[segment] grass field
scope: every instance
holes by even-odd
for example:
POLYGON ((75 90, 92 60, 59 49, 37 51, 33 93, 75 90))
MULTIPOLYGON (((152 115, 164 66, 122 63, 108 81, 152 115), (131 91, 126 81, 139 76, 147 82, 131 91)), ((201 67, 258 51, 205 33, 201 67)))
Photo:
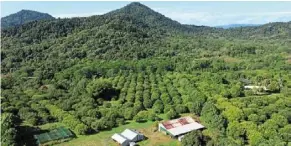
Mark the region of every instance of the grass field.
POLYGON ((71 141, 59 144, 58 146, 117 146, 118 144, 111 139, 111 136, 115 133, 119 133, 126 129, 127 128, 135 129, 139 131, 147 137, 148 139, 144 141, 137 143, 141 146, 178 146, 180 145, 178 141, 178 140, 170 138, 170 137, 161 133, 157 131, 155 133, 154 128, 155 123, 150 121, 143 123, 139 123, 132 121, 131 120, 128 124, 120 126, 109 131, 103 131, 99 133, 91 135, 81 136, 79 136, 71 141))

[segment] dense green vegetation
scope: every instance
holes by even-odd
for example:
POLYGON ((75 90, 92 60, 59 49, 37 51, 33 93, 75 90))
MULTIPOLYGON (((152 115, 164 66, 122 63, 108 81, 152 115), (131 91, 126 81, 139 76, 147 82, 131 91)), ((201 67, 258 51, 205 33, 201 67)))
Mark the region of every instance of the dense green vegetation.
MULTIPOLYGON (((200 116, 201 122, 208 128, 204 131, 189 133, 181 143, 185 145, 286 145, 290 144, 291 102, 291 59, 290 23, 271 23, 262 26, 230 29, 226 30, 207 27, 202 27, 187 25, 182 25, 165 17, 138 3, 131 3, 130 5, 103 15, 84 18, 61 19, 42 21, 34 21, 20 26, 2 30, 1 57, 1 112, 20 117, 21 124, 12 122, 7 127, 19 129, 24 125, 32 127, 36 127, 48 123, 59 122, 72 130, 78 135, 83 135, 95 133, 125 124, 129 119, 138 122, 155 121, 160 120, 158 115, 164 113, 168 119, 176 118, 183 113, 190 113, 200 116), (254 85, 265 86, 269 91, 260 91, 245 90, 244 85, 254 85)), ((22 140, 10 137, 17 134, 13 130, 12 134, 7 134, 7 139, 12 140, 6 144, 22 140)))
POLYGON ((5 114, 1 114, 1 144, 4 146, 15 146, 17 144, 16 137, 17 133, 16 126, 15 126, 17 123, 17 119, 13 114, 7 113, 3 113, 5 114))
POLYGON ((22 10, 14 14, 12 14, 8 16, 1 18, 1 28, 5 28, 19 26, 26 23, 33 21, 44 20, 50 20, 55 19, 55 18, 48 14, 29 10, 22 10))

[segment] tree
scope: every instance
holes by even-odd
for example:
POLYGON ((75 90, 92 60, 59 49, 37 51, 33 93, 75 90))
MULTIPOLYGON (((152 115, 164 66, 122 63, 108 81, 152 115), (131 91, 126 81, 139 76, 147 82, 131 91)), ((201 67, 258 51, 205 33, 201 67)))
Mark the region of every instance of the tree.
POLYGON ((278 92, 280 89, 280 87, 278 81, 272 80, 271 82, 267 87, 270 91, 274 92, 278 92))
POLYGON ((250 144, 256 146, 254 145, 259 145, 261 143, 265 141, 265 139, 264 139, 262 134, 260 132, 252 130, 253 131, 249 131, 250 134, 248 136, 249 142, 250 144))
POLYGON ((287 142, 291 142, 291 133, 290 135, 291 131, 291 125, 287 125, 285 126, 279 130, 280 135, 281 135, 283 140, 287 142))
POLYGON ((241 95, 242 91, 241 87, 238 85, 234 85, 236 86, 232 86, 230 90, 230 93, 232 97, 239 97, 241 95))
POLYGON ((84 135, 88 133, 89 127, 86 125, 82 124, 78 124, 77 126, 76 124, 75 131, 78 133, 76 134, 84 135))
POLYGON ((164 108, 164 106, 161 100, 156 100, 153 106, 153 110, 157 113, 162 113, 164 108))
POLYGON ((276 114, 272 114, 271 119, 273 119, 279 127, 283 127, 288 124, 288 122, 287 118, 284 117, 284 116, 274 113, 276 114))
POLYGON ((256 114, 250 114, 248 117, 249 120, 258 124, 259 120, 260 122, 260 117, 256 114))
POLYGON ((227 135, 233 137, 235 139, 239 139, 239 138, 244 136, 246 131, 245 130, 242 126, 238 121, 234 121, 234 122, 229 123, 227 129, 227 135))
POLYGON ((141 111, 144 110, 144 107, 142 103, 143 102, 138 101, 134 103, 133 112, 134 115, 139 114, 137 113, 141 111))
POLYGON ((184 136, 182 140, 182 146, 201 146, 203 142, 203 136, 201 132, 202 131, 196 130, 194 131, 192 131, 184 136))
POLYGON ((91 126, 95 131, 104 130, 107 128, 106 124, 106 120, 105 122, 104 118, 101 119, 96 121, 91 124, 91 126))
POLYGON ((127 108, 125 108, 123 114, 123 115, 125 119, 129 120, 133 119, 134 115, 133 108, 129 107, 127 108))
POLYGON ((70 128, 75 132, 78 134, 86 134, 86 132, 90 131, 90 128, 77 118, 73 115, 69 113, 62 110, 56 106, 54 105, 49 104, 49 102, 44 100, 45 101, 41 101, 41 104, 45 106, 50 112, 52 116, 56 117, 58 120, 70 128))
POLYGON ((190 112, 196 114, 196 115, 200 115, 202 108, 202 104, 201 104, 197 102, 189 102, 188 101, 187 106, 190 112))
POLYGON ((149 111, 148 116, 148 120, 154 121, 158 121, 161 120, 157 115, 157 114, 152 111, 149 111))
POLYGON ((16 136, 17 136, 16 123, 17 117, 10 113, 2 113, 1 118, 1 145, 6 146, 15 146, 17 145, 16 136))
POLYGON ((170 119, 174 119, 178 117, 180 115, 174 110, 172 109, 166 113, 167 118, 170 119))
POLYGON ((110 99, 118 94, 118 92, 113 86, 110 80, 101 78, 100 79, 96 79, 92 81, 92 82, 87 85, 86 89, 89 95, 90 95, 96 99, 99 98, 101 98, 105 100, 112 100, 110 99))
POLYGON ((223 111, 223 115, 230 121, 236 121, 234 120, 238 121, 243 118, 244 114, 243 114, 242 110, 237 107, 233 106, 229 106, 231 107, 226 107, 225 111, 223 111))
POLYGON ((188 108, 185 106, 181 104, 177 104, 179 105, 176 105, 175 110, 178 114, 184 113, 188 112, 188 108))
POLYGON ((137 122, 146 122, 148 120, 149 112, 147 111, 140 111, 135 117, 134 115, 134 120, 137 122))

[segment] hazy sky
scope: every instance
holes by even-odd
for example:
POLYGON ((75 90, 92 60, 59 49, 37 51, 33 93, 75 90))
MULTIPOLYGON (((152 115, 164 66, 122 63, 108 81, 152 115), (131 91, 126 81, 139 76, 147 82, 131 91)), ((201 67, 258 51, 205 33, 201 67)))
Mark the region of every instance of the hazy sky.
MULTIPOLYGON (((152 2, 148 1, 146 2, 141 2, 154 10, 161 13, 166 16, 185 24, 204 25, 213 26, 229 24, 264 24, 264 23, 281 21, 282 22, 291 21, 291 2, 194 2, 152 2)), ((41 2, 33 1, 27 2, 21 1, 19 2, 1 2, 1 17, 14 13, 23 9, 35 10, 36 11, 48 13, 55 17, 69 17, 86 16, 103 14, 112 10, 120 8, 131 2, 100 2, 96 1, 86 2, 78 2, 74 1, 70 2, 66 1, 67 2, 41 2)))

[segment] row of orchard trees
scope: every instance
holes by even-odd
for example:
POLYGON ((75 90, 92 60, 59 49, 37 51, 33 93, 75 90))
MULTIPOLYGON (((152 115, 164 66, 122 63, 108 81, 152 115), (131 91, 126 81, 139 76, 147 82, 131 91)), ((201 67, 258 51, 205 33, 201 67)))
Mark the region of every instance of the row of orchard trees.
POLYGON ((58 107, 49 103, 49 102, 44 100, 40 102, 44 105, 50 112, 52 116, 56 117, 59 121, 60 122, 64 124, 74 131, 77 134, 83 135, 88 133, 89 131, 90 133, 90 128, 77 118, 75 116, 68 113, 64 111, 58 107))
MULTIPOLYGON (((153 120, 157 120, 157 114, 165 113, 169 119, 177 117, 181 113, 190 112, 200 116, 208 96, 209 97, 215 97, 212 95, 220 94, 224 96, 225 91, 230 92, 230 96, 225 97, 232 98, 241 96, 242 92, 241 85, 233 81, 234 79, 224 74, 218 73, 199 73, 190 74, 163 72, 158 71, 153 68, 147 68, 138 72, 134 71, 121 70, 114 76, 108 79, 98 76, 99 72, 93 75, 76 66, 79 70, 72 75, 68 73, 60 74, 55 78, 58 79, 55 89, 48 85, 48 89, 43 92, 47 95, 43 97, 32 96, 31 98, 38 100, 47 99, 58 108, 61 110, 64 115, 71 115, 68 121, 64 121, 53 113, 54 108, 46 107, 41 109, 40 112, 35 112, 29 108, 37 110, 40 109, 37 105, 31 104, 27 107, 18 111, 23 120, 29 121, 29 116, 43 113, 43 119, 48 119, 50 115, 57 118, 61 122, 67 123, 77 134, 86 134, 91 128, 97 131, 108 129, 125 123, 125 120, 135 119, 136 121, 153 120), (75 118, 85 125, 76 124, 73 122, 75 118), (33 113, 25 115, 26 111, 30 111, 33 113), (117 103, 110 101, 118 99, 117 103), (84 74, 89 76, 82 77, 84 74)), ((17 104, 17 106, 26 105, 23 101, 21 104, 17 104)), ((34 95, 25 90, 25 94, 34 95)))
POLYGON ((180 114, 187 111, 182 105, 182 100, 181 95, 173 84, 172 80, 161 73, 145 72, 135 73, 129 72, 116 77, 113 80, 113 82, 117 88, 120 88, 121 92, 119 98, 120 102, 125 103, 133 103, 137 105, 141 105, 142 107, 140 110, 153 108, 154 113, 161 113, 168 112, 171 108, 173 111, 179 111, 180 114), (174 108, 180 109, 178 110, 174 110, 174 108))
POLYGON ((229 98, 239 97, 243 95, 242 85, 240 83, 232 81, 233 79, 230 77, 216 73, 207 73, 201 74, 197 73, 192 75, 188 74, 159 72, 153 71, 148 68, 144 71, 139 72, 129 71, 119 71, 116 76, 107 79, 98 77, 92 80, 84 78, 78 81, 74 87, 69 89, 71 92, 69 98, 59 98, 58 105, 64 110, 70 112, 87 125, 96 131, 108 129, 123 124, 127 120, 135 119, 136 121, 153 120, 158 120, 156 114, 165 113, 169 119, 176 118, 178 114, 190 112, 200 116, 208 96, 209 97, 214 98, 216 94, 229 98), (148 117, 143 115, 151 115, 148 117))
MULTIPOLYGON (((64 97, 55 102, 63 111, 63 113, 70 113, 75 117, 92 129, 96 131, 108 129, 125 123, 125 120, 131 120, 133 119, 137 121, 154 120, 159 120, 157 114, 165 113, 169 119, 176 118, 178 114, 188 112, 190 108, 194 105, 187 102, 193 102, 189 100, 183 100, 181 95, 172 79, 164 74, 150 71, 136 73, 128 71, 123 72, 119 72, 117 76, 108 79, 102 78, 97 78, 92 80, 86 79, 81 79, 74 88, 70 89, 69 88, 71 96, 64 97)), ((51 110, 55 108, 47 107, 53 116, 57 116, 51 110)), ((60 122, 64 122, 58 115, 57 117, 60 122)), ((182 94, 190 94, 186 92, 182 94)))

